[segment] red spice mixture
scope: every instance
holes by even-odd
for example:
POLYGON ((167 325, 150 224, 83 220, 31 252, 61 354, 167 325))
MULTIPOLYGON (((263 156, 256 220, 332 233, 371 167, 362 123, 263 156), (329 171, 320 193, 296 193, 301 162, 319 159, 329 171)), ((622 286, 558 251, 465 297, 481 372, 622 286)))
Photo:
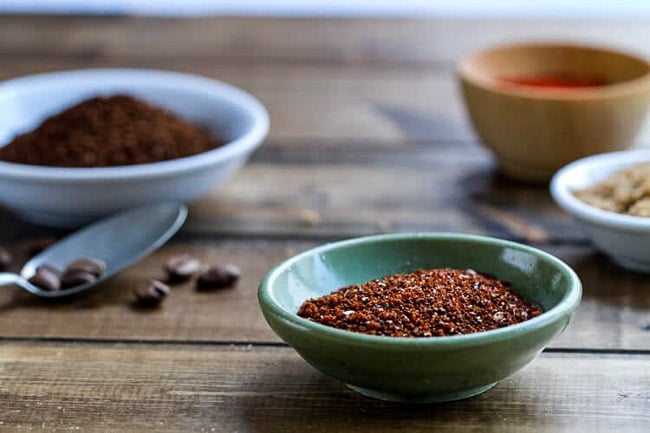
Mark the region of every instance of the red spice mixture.
POLYGON ((559 75, 536 75, 538 76, 504 77, 499 78, 503 83, 508 84, 532 87, 555 89, 563 89, 567 90, 589 88, 597 87, 607 85, 606 82, 595 77, 574 77, 559 75))
POLYGON ((326 296, 305 301, 297 312, 299 316, 324 325, 350 331, 375 335, 402 337, 425 337, 459 335, 496 329, 525 321, 541 314, 541 310, 528 302, 509 288, 509 284, 471 270, 446 269, 419 270, 406 274, 398 274, 339 289, 326 296))
POLYGON ((70 167, 96 167, 141 164, 185 157, 218 147, 219 143, 198 127, 164 110, 124 94, 107 97, 98 97, 87 100, 47 119, 35 130, 18 136, 10 143, 0 149, 0 160, 32 165, 70 167))

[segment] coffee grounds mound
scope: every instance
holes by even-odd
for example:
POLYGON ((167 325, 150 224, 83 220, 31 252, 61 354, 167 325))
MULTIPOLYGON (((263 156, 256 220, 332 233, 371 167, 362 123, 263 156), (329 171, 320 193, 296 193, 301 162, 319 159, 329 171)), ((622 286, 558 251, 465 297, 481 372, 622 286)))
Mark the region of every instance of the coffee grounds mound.
POLYGON ((58 114, 48 118, 36 129, 16 137, 7 146, 0 148, 0 160, 16 163, 45 166, 72 167, 99 167, 129 165, 156 162, 184 157, 207 151, 219 146, 219 143, 198 127, 164 110, 127 95, 115 95, 107 97, 96 97, 82 102, 58 114))
POLYGON ((491 330, 522 322, 541 314, 541 310, 528 302, 509 288, 509 284, 471 270, 446 269, 418 270, 411 273, 392 275, 364 283, 341 288, 328 295, 304 302, 298 312, 299 316, 330 327, 366 334, 399 337, 429 337, 459 335, 491 330))

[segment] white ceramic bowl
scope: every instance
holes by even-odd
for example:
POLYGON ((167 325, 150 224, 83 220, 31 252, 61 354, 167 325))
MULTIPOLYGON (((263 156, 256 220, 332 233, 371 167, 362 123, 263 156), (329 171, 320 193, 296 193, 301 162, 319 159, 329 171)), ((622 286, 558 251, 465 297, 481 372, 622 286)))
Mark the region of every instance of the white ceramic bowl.
POLYGON ((595 246, 607 255, 615 262, 628 269, 644 272, 650 272, 650 218, 625 215, 599 209, 581 201, 572 194, 573 190, 585 188, 598 182, 617 171, 641 162, 650 162, 650 150, 636 150, 601 154, 581 159, 570 164, 558 171, 551 181, 551 193, 556 202, 579 222, 591 239, 595 246))
POLYGON ((30 221, 53 226, 76 226, 108 214, 124 209, 162 201, 187 202, 200 196, 238 170, 267 135, 269 124, 268 115, 261 103, 249 94, 235 87, 212 79, 186 74, 162 71, 131 69, 92 69, 41 74, 0 82, 0 146, 7 144, 17 134, 34 129, 46 118, 93 96, 125 93, 152 103, 203 127, 226 144, 215 149, 192 156, 160 162, 126 166, 91 168, 67 168, 26 165, 0 161, 0 203, 30 221))

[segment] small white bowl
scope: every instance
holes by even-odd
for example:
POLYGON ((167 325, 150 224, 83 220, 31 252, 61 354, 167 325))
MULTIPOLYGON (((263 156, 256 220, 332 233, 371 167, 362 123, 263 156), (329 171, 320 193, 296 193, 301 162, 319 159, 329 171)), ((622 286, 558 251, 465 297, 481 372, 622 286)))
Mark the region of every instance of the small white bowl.
POLYGON ((551 182, 551 193, 555 201, 579 222, 591 239, 595 246, 617 263, 626 268, 642 272, 650 272, 650 218, 626 215, 603 210, 587 204, 581 201, 573 195, 572 191, 590 186, 602 180, 617 171, 642 162, 650 162, 650 150, 635 150, 600 154, 578 160, 557 171, 551 182))
POLYGON ((192 156, 160 162, 125 166, 90 168, 68 168, 39 166, 0 162, 0 203, 30 221, 53 226, 77 226, 105 215, 124 209, 162 201, 186 202, 195 199, 237 171, 265 138, 269 127, 268 114, 260 102, 249 94, 235 87, 212 79, 175 72, 133 69, 92 69, 41 74, 0 82, 0 146, 6 145, 16 135, 34 129, 46 118, 95 95, 128 94, 164 108, 177 115, 203 127, 226 144, 215 149, 192 156))

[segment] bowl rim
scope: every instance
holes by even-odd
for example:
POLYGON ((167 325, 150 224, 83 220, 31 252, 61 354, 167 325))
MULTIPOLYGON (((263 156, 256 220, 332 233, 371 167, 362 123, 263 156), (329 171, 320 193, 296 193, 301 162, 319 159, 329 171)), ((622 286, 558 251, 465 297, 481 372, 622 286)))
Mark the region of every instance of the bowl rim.
POLYGON ((407 347, 431 346, 441 348, 452 347, 463 347, 504 340, 533 331, 556 321, 577 308, 582 295, 582 287, 579 277, 568 265, 552 255, 541 250, 522 244, 493 237, 455 233, 417 232, 413 233, 384 234, 367 236, 329 243, 306 250, 278 264, 265 275, 258 289, 258 301, 263 311, 273 314, 294 325, 334 340, 352 342, 361 345, 385 345, 407 347), (297 262, 309 256, 340 248, 363 244, 381 243, 388 241, 406 241, 418 242, 424 240, 454 240, 464 242, 477 242, 490 245, 504 246, 535 255, 549 262, 569 277, 570 287, 559 302, 554 306, 540 315, 524 322, 492 330, 460 335, 436 337, 398 337, 371 335, 338 329, 307 320, 281 307, 272 294, 272 287, 278 276, 297 262))
POLYGON ((639 55, 612 47, 581 43, 554 41, 528 41, 528 42, 494 45, 471 53, 461 59, 458 63, 456 70, 457 76, 462 80, 489 92, 516 97, 531 99, 567 101, 589 100, 620 96, 637 92, 650 87, 650 61, 639 55), (522 48, 562 48, 576 50, 603 52, 628 58, 646 65, 646 73, 642 76, 629 80, 591 88, 583 88, 578 91, 556 91, 547 88, 541 89, 530 86, 500 86, 494 76, 488 79, 477 74, 470 68, 471 63, 479 56, 496 51, 522 48))
POLYGON ((650 217, 643 217, 621 214, 601 209, 583 202, 572 194, 572 182, 578 172, 588 169, 602 170, 603 178, 616 171, 639 163, 650 162, 650 148, 633 150, 603 153, 579 159, 561 168, 553 177, 550 183, 550 191, 553 198, 560 207, 578 219, 594 224, 618 230, 650 233, 650 217))
MULTIPOLYGON (((91 68, 50 72, 24 76, 0 82, 0 95, 5 92, 28 89, 32 85, 59 79, 64 82, 79 79, 107 79, 122 83, 153 83, 161 87, 173 85, 177 89, 191 89, 237 106, 252 116, 251 126, 236 138, 208 151, 186 157, 151 163, 104 167, 58 167, 31 165, 0 161, 0 176, 23 180, 40 181, 72 182, 80 180, 110 180, 120 181, 163 177, 170 174, 178 174, 203 168, 230 159, 235 156, 250 153, 262 142, 269 130, 269 115, 262 103, 249 93, 237 87, 215 79, 188 73, 144 68, 91 68)), ((101 84, 96 89, 102 91, 101 84)))

